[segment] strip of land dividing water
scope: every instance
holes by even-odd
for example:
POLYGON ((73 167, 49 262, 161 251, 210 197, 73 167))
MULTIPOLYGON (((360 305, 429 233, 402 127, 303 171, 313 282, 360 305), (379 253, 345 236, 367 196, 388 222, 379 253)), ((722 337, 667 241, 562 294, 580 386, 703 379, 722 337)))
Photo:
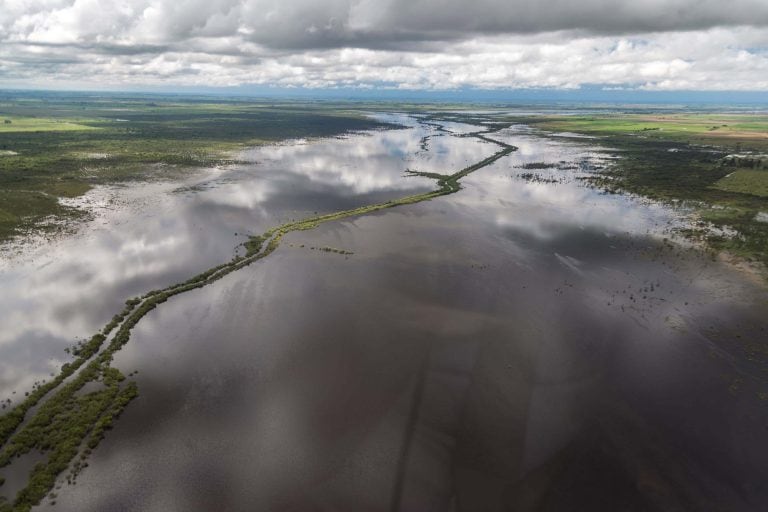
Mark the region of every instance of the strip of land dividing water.
POLYGON ((31 472, 26 486, 18 492, 12 503, 0 497, 0 512, 25 511, 38 504, 47 496, 55 501, 55 493, 51 494, 60 475, 69 469, 65 479, 73 484, 81 470, 87 466, 87 458, 129 403, 138 396, 138 386, 111 365, 114 356, 130 339, 131 331, 144 316, 172 297, 206 286, 271 254, 277 249, 283 237, 290 232, 309 230, 325 223, 368 214, 395 207, 413 204, 458 192, 461 188, 460 180, 467 175, 491 164, 516 150, 514 146, 487 136, 508 125, 495 124, 484 130, 462 135, 472 137, 502 148, 491 155, 452 174, 444 174, 407 170, 405 175, 426 177, 436 180, 438 188, 433 191, 282 224, 250 238, 242 244, 245 254, 209 269, 185 281, 128 300, 124 308, 99 332, 74 350, 75 359, 65 365, 53 380, 35 387, 28 397, 0 418, 0 468, 11 465, 14 459, 35 450, 48 454, 47 461, 38 463, 31 472), (85 394, 79 393, 88 383, 102 383, 102 389, 85 394))

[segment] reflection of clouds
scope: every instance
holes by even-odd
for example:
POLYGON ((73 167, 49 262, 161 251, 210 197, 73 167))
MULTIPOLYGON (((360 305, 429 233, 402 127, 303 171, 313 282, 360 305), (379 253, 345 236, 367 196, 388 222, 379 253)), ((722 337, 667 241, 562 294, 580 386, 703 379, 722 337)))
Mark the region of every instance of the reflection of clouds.
MULTIPOLYGON (((234 233, 260 232, 278 221, 310 212, 336 210, 383 199, 389 192, 392 198, 433 187, 433 180, 402 177, 406 168, 442 173, 453 172, 494 153, 498 147, 472 138, 453 137, 436 131, 433 127, 416 125, 413 119, 394 115, 386 119, 412 128, 350 135, 344 137, 256 148, 247 152, 253 163, 222 172, 201 172, 180 183, 135 183, 128 187, 99 188, 87 194, 82 203, 92 207, 96 217, 75 236, 49 244, 25 255, 26 260, 4 264, 0 277, 4 292, 0 297, 0 383, 20 387, 50 372, 50 354, 61 357, 63 349, 78 337, 88 337, 104 325, 128 297, 183 279, 230 257, 237 242, 234 233), (421 138, 429 134, 428 152, 421 149, 421 138)), ((491 219, 499 226, 515 228, 545 240, 565 224, 623 231, 644 231, 666 217, 662 210, 617 196, 603 196, 590 189, 571 184, 528 183, 508 177, 521 169, 511 169, 526 162, 597 159, 591 148, 565 141, 533 137, 511 130, 496 134, 520 148, 517 152, 465 179, 473 185, 451 199, 484 211, 480 217, 491 219)), ((540 171, 536 173, 568 173, 573 171, 540 171)))
POLYGON ((269 197, 277 193, 274 186, 268 182, 260 181, 229 183, 225 183, 215 188, 205 191, 205 201, 214 206, 224 206, 232 208, 239 208, 252 209, 257 208, 269 197))
MULTIPOLYGON (((352 197, 389 190, 401 196, 405 190, 432 187, 431 179, 403 178, 404 168, 443 173, 452 172, 492 154, 497 147, 471 138, 452 137, 415 123, 413 119, 395 115, 381 118, 412 127, 408 128, 257 148, 247 152, 247 158, 258 163, 222 173, 211 173, 189 179, 189 192, 171 194, 180 184, 134 184, 129 187, 93 190, 83 201, 95 209, 97 217, 78 235, 28 255, 27 262, 7 266, 0 276, 4 291, 0 299, 0 361, 16 369, 0 368, 5 383, 20 382, 26 370, 34 374, 50 371, 43 354, 58 354, 78 336, 87 337, 101 327, 128 297, 186 277, 230 256, 236 232, 255 232, 281 217, 297 211, 338 208, 352 197), (421 151, 421 138, 430 134, 429 151, 421 151)), ((519 147, 519 151, 469 179, 475 192, 466 191, 455 198, 488 210, 498 225, 524 229, 544 238, 551 234, 552 227, 565 222, 625 230, 643 229, 649 221, 648 213, 623 199, 608 198, 574 185, 553 186, 516 181, 492 171, 532 161, 555 161, 590 157, 589 151, 566 142, 521 136, 513 131, 496 134, 519 147), (488 202, 487 196, 496 197, 505 204, 488 202)), ((458 124, 447 127, 457 131, 469 129, 458 124)))
POLYGON ((495 149, 492 145, 474 139, 445 136, 433 136, 430 140, 429 152, 421 152, 420 141, 422 136, 436 133, 431 129, 415 129, 382 131, 351 137, 318 141, 314 143, 295 146, 270 146, 249 150, 244 158, 261 163, 254 169, 259 172, 280 170, 300 174, 316 182, 344 187, 354 194, 364 194, 384 190, 400 191, 412 189, 415 183, 428 186, 430 181, 425 180, 403 179, 404 170, 409 167, 428 172, 454 172, 471 163, 492 154, 495 149))
POLYGON ((25 340, 23 352, 18 353, 14 360, 0 359, 0 400, 10 398, 15 401, 24 397, 24 392, 31 389, 35 381, 50 380, 50 373, 57 373, 65 361, 63 352, 56 357, 52 357, 49 345, 50 341, 46 333, 37 331, 31 331, 25 340), (16 391, 15 396, 10 392, 16 391))
MULTIPOLYGON (((302 508, 305 489, 322 492, 329 502, 346 503, 377 500, 379 487, 388 497, 404 426, 416 432, 407 465, 445 473, 449 488, 452 456, 469 447, 475 467, 512 467, 521 475, 556 459, 571 464, 567 446, 593 455, 592 438, 619 439, 618 451, 635 444, 644 450, 644 438, 625 428, 613 406, 617 390, 650 390, 646 403, 656 403, 677 386, 658 386, 653 372, 666 366, 668 375, 692 365, 661 319, 678 311, 667 289, 694 293, 685 274, 664 275, 665 299, 655 310, 611 307, 612 293, 630 282, 635 290, 665 270, 660 262, 635 261, 633 251, 609 251, 619 237, 605 237, 603 229, 645 230, 667 214, 623 198, 601 195, 575 184, 540 184, 509 178, 511 167, 529 159, 579 159, 589 156, 583 148, 520 139, 526 149, 466 178, 472 183, 461 193, 419 206, 419 215, 400 210, 302 234, 308 243, 366 248, 361 255, 345 263, 296 250, 176 300, 141 322, 131 343, 117 355, 116 364, 126 370, 140 369, 141 404, 132 405, 109 441, 108 457, 97 454, 78 486, 62 496, 63 510, 108 510, 121 503, 140 511, 184 508, 253 509, 302 508), (414 375, 425 379, 416 422, 406 425, 414 375), (513 240, 487 232, 518 225, 523 235, 513 240), (594 426, 597 417, 597 436, 581 437, 584 426, 594 426), (566 279, 571 285, 561 297, 552 293, 566 279), (361 312, 349 322, 349 311, 361 312), (658 326, 649 334, 644 325, 658 326), (538 249, 536 258, 523 258, 538 249)), ((155 231, 151 217, 142 238, 119 247, 121 233, 111 231, 125 264, 167 263, 167 254, 178 254, 181 265, 190 257, 177 244, 194 243, 195 236, 215 237, 216 215, 222 215, 221 226, 232 227, 233 204, 272 208, 271 200, 296 206, 303 193, 331 195, 344 187, 320 182, 294 168, 257 168, 232 173, 227 183, 168 203, 168 208, 183 208, 155 231), (202 235, 184 234, 184 219, 191 230, 206 222, 202 235)), ((509 482, 488 477, 490 495, 502 495, 509 482)), ((70 278, 78 274, 101 276, 73 266, 70 278)), ((424 494, 443 489, 431 480, 424 494)), ((406 485, 422 485, 413 471, 406 485)))
POLYGON ((156 204, 153 211, 138 211, 131 209, 114 212, 103 212, 87 227, 91 229, 72 238, 55 242, 53 247, 44 247, 36 254, 31 254, 27 262, 7 268, 0 276, 5 293, 0 298, 0 308, 4 319, 2 323, 11 327, 0 332, 0 346, 5 345, 32 326, 56 335, 62 332, 85 334, 97 327, 81 313, 80 306, 97 303, 102 299, 99 295, 115 284, 146 276, 157 277, 179 260, 172 255, 178 255, 189 240, 189 228, 181 218, 161 216, 168 205, 156 204), (113 225, 113 229, 105 229, 99 226, 105 223, 113 225), (7 317, 13 321, 5 323, 7 317))
POLYGON ((279 221, 308 212, 341 209, 434 188, 434 180, 402 177, 407 167, 440 172, 454 171, 495 151, 493 146, 473 140, 442 135, 431 138, 429 152, 421 152, 421 137, 436 134, 434 128, 419 126, 414 119, 398 115, 378 116, 411 128, 348 135, 343 137, 261 147, 246 152, 246 159, 255 163, 224 171, 202 170, 181 182, 133 183, 129 186, 97 187, 77 201, 95 215, 76 235, 31 249, 13 261, 4 261, 0 267, 0 326, 0 386, 20 389, 51 372, 49 356, 64 357, 63 349, 80 337, 89 337, 103 326, 128 298, 186 278, 232 256, 233 247, 241 240, 233 234, 259 232, 279 221))
POLYGON ((521 168, 523 164, 533 162, 545 162, 555 164, 559 162, 601 164, 603 160, 602 155, 595 153, 593 148, 564 141, 533 137, 505 130, 498 138, 516 146, 519 150, 477 174, 466 177, 466 182, 472 184, 468 193, 461 195, 457 200, 483 210, 492 210, 487 214, 498 226, 515 228, 541 239, 549 239, 561 232, 564 226, 598 229, 613 232, 657 232, 674 220, 673 214, 660 205, 643 204, 636 200, 622 195, 606 195, 592 188, 579 185, 572 170, 538 169, 527 171, 521 168), (540 175, 544 178, 565 179, 557 184, 526 181, 513 177, 522 172, 529 172, 540 175))
POLYGON ((447 121, 439 121, 443 128, 453 133, 458 134, 465 134, 478 131, 478 126, 468 124, 459 122, 447 121))
POLYGON ((435 172, 443 174, 451 174, 464 168, 491 155, 498 150, 498 146, 481 141, 475 138, 459 138, 443 135, 430 137, 429 146, 429 152, 416 154, 409 160, 409 165, 416 170, 427 172, 435 172))
POLYGON ((552 228, 560 224, 565 224, 604 229, 611 231, 644 231, 653 227, 655 223, 665 221, 664 213, 658 209, 642 207, 626 198, 622 197, 600 195, 589 189, 580 187, 575 184, 562 184, 558 185, 534 183, 521 183, 507 179, 505 183, 498 183, 493 192, 503 197, 507 207, 498 209, 495 216, 496 222, 501 226, 512 226, 528 231, 540 238, 550 238, 552 228))

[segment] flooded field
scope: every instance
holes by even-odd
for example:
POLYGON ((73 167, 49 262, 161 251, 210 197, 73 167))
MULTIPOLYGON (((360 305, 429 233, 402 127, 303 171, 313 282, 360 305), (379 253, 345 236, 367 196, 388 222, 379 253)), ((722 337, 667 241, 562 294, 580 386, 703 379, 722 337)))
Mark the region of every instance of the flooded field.
MULTIPOLYGON (((768 377, 764 360, 768 323, 768 291, 761 279, 731 267, 675 235, 688 221, 685 212, 621 194, 607 194, 586 186, 582 178, 612 163, 594 140, 568 136, 546 137, 525 126, 511 125, 490 136, 518 149, 465 177, 458 193, 286 234, 276 252, 208 286, 176 296, 141 319, 113 364, 138 383, 139 394, 91 455, 75 486, 64 484, 39 508, 63 511, 266 510, 539 510, 763 510, 768 498, 768 377)), ((183 182, 155 182, 94 189, 84 197, 95 216, 75 234, 32 247, 5 251, 0 272, 0 397, 16 404, 35 383, 48 378, 69 358, 64 349, 98 331, 132 297, 182 280, 233 257, 246 237, 291 220, 383 202, 436 189, 433 180, 404 171, 450 174, 491 156, 499 147, 468 135, 484 127, 436 117, 377 114, 404 128, 260 147, 242 153, 240 165, 200 170, 183 182)), ((36 460, 34 452, 0 470, 0 493, 12 498, 36 460)))

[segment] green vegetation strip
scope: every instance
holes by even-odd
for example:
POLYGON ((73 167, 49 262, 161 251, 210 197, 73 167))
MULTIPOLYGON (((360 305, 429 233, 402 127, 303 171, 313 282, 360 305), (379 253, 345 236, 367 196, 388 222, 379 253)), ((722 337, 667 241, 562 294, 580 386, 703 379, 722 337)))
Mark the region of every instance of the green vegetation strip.
POLYGON ((52 491, 60 474, 70 469, 66 479, 68 483, 74 483, 80 471, 87 466, 86 459, 125 408, 138 394, 136 382, 128 382, 122 373, 111 365, 114 354, 129 341, 131 331, 145 315, 172 297, 210 284, 274 252, 286 233, 313 229, 323 223, 359 216, 394 207, 417 203, 460 191, 460 179, 516 150, 514 146, 486 137, 501 128, 497 126, 484 132, 477 132, 468 135, 502 147, 496 153, 453 174, 448 175, 412 171, 408 174, 436 179, 438 187, 435 191, 409 196, 399 199, 283 224, 251 238, 243 244, 246 253, 184 281, 127 301, 124 309, 93 337, 73 350, 74 360, 64 365, 56 378, 35 388, 26 399, 0 418, 0 468, 7 467, 17 458, 36 450, 48 455, 46 461, 38 463, 32 470, 26 486, 18 492, 12 503, 0 496, 0 512, 28 511, 49 495, 52 501, 55 496, 52 491), (101 383, 98 390, 83 394, 82 390, 88 383, 101 383), (26 418, 30 410, 40 405, 30 419, 26 418))
POLYGON ((35 132, 68 131, 93 130, 96 128, 75 122, 66 121, 57 119, 43 119, 35 117, 26 117, 20 118, 16 117, 10 118, 5 116, 0 123, 0 133, 21 132, 35 132))
POLYGON ((725 191, 753 195, 763 197, 768 197, 768 169, 754 170, 756 169, 738 169, 716 182, 712 187, 725 191))

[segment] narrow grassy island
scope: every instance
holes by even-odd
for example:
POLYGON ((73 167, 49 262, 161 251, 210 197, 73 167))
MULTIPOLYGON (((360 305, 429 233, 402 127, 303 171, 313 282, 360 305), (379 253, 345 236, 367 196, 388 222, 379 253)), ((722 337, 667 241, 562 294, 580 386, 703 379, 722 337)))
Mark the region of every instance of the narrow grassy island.
MULTIPOLYGON (((494 139, 489 135, 509 125, 493 124, 485 130, 463 135, 496 145, 501 148, 490 156, 452 174, 445 174, 411 171, 406 174, 434 179, 438 187, 433 191, 384 202, 317 216, 276 226, 244 242, 245 253, 182 282, 128 300, 124 308, 98 333, 72 350, 73 360, 63 365, 59 373, 49 382, 38 386, 22 401, 0 418, 0 468, 11 465, 15 459, 31 453, 43 453, 44 459, 35 465, 25 486, 16 495, 12 502, 0 502, 0 512, 25 511, 40 503, 53 489, 61 477, 68 483, 74 483, 87 462, 88 457, 127 406, 139 393, 138 386, 112 365, 114 355, 129 341, 132 330, 145 315, 174 296, 206 286, 269 255, 277 249, 283 237, 293 231, 310 230, 324 223, 367 214, 394 207, 418 203, 457 192, 461 189, 460 180, 467 175, 491 164, 516 150, 512 145, 494 139), (84 393, 86 384, 97 389, 84 393)), ((351 254, 343 250, 323 246, 320 251, 351 254)))

